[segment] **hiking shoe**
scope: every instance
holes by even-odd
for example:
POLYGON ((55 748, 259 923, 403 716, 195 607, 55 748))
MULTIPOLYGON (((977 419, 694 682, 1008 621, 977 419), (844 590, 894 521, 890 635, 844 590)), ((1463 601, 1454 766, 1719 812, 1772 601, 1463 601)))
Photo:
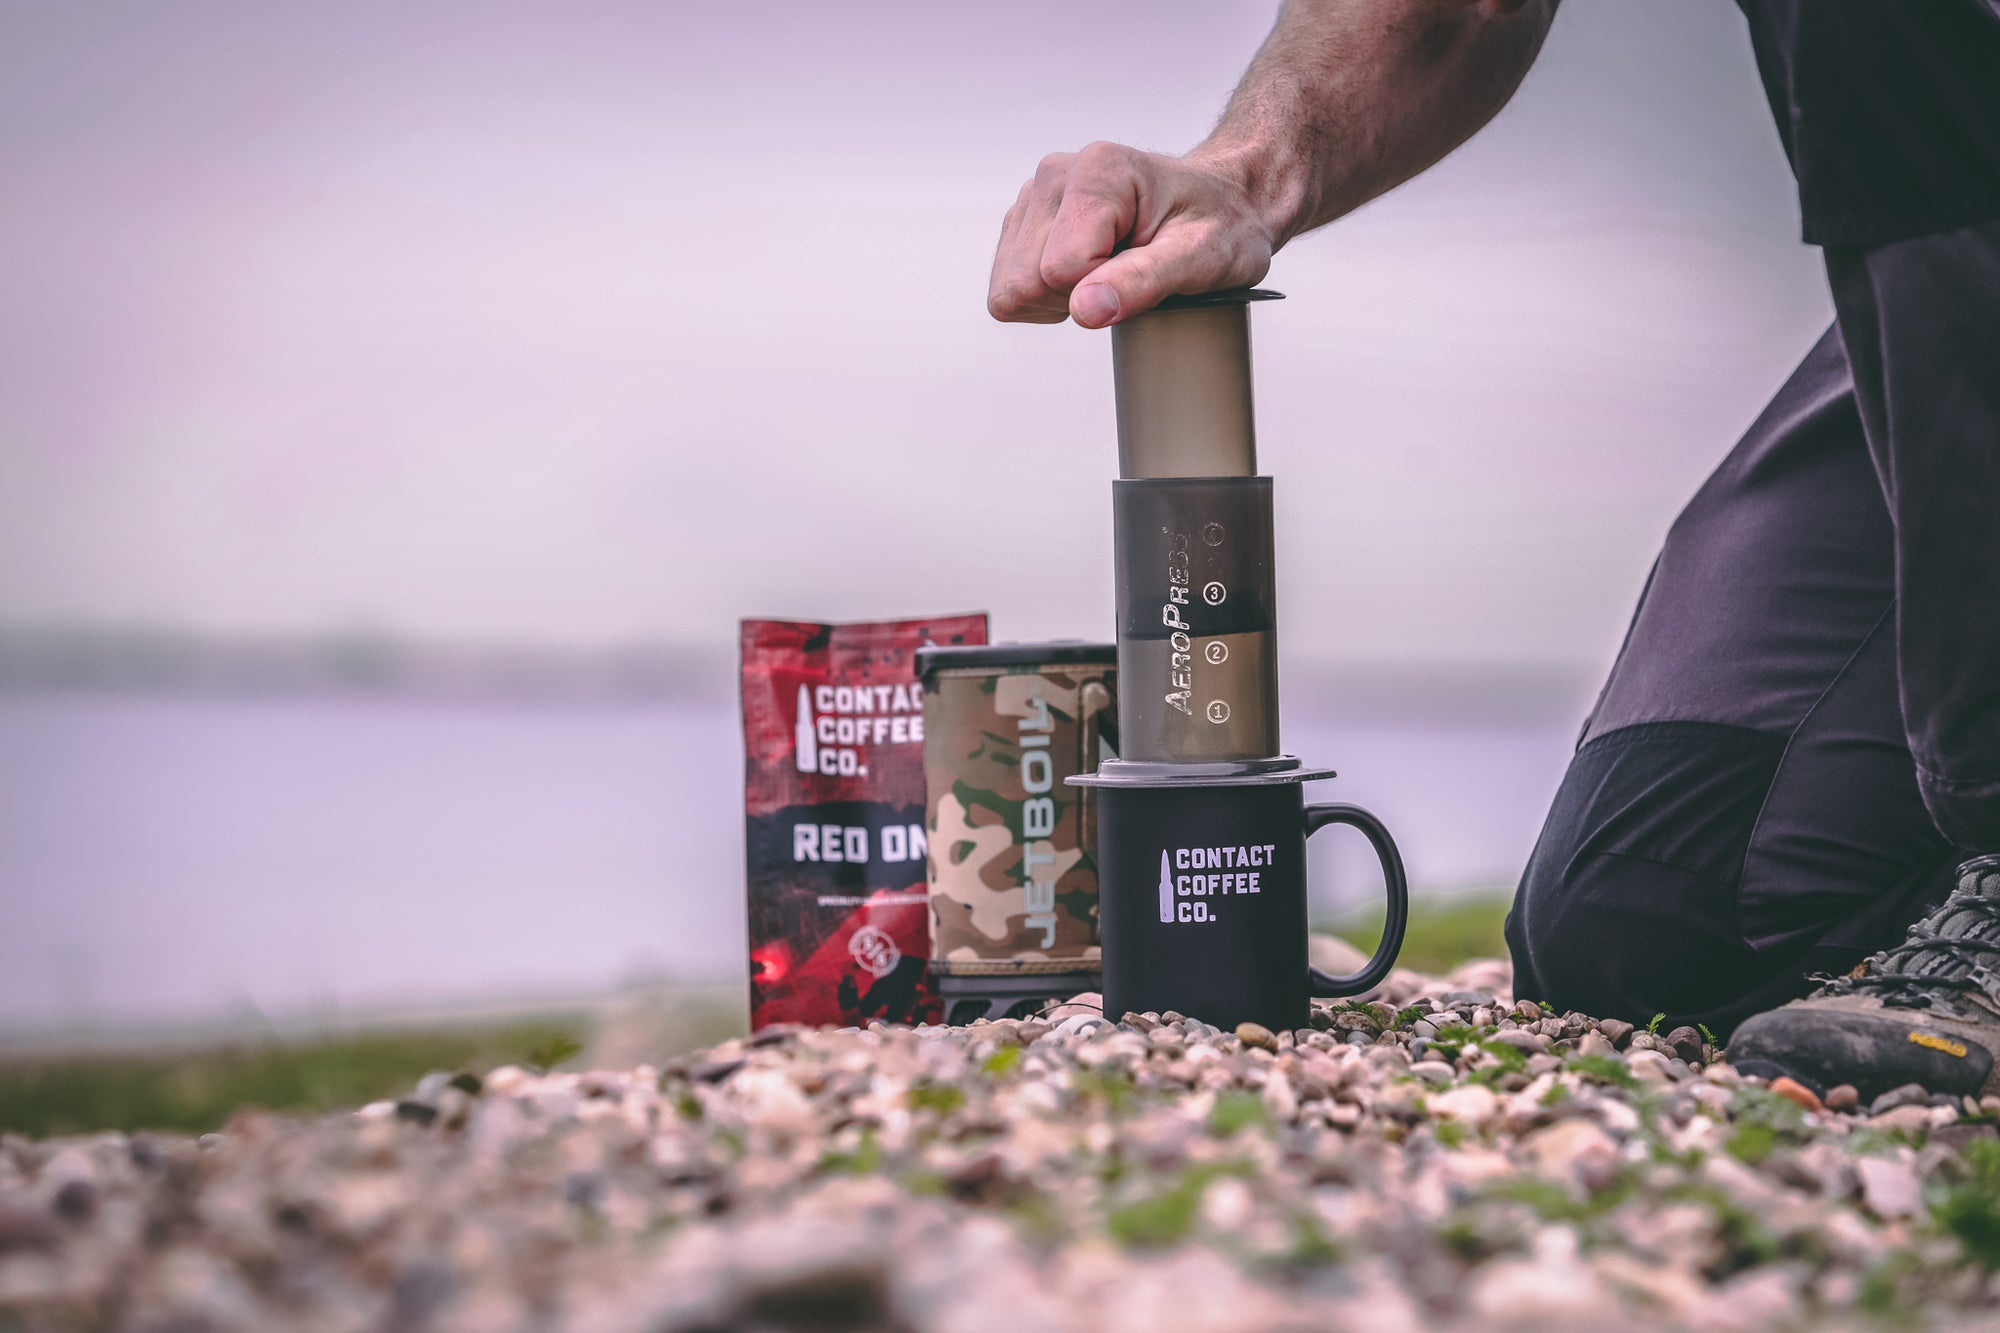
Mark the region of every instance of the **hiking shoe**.
POLYGON ((1845 977, 1827 978, 1809 997, 1748 1019, 1735 1032, 1726 1055, 1740 1072, 1758 1077, 1787 1075, 1821 1093, 1842 1083, 1854 1085, 1864 1103, 1892 1089, 1915 1082, 1935 1094, 1976 1095, 2000 1090, 1994 1059, 2000 1052, 2000 854, 1971 859, 1960 867, 1956 886, 1944 903, 1910 928, 1904 943, 1870 957, 1845 977))

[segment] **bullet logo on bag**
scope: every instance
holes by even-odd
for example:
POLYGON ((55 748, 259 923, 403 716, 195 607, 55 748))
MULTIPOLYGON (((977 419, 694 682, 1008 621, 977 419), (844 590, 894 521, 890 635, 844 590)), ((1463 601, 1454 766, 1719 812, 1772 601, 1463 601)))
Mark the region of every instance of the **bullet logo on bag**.
POLYGON ((924 738, 921 693, 916 683, 798 686, 794 731, 796 768, 801 772, 832 776, 867 776, 866 748, 885 744, 921 746, 924 738))
POLYGON ((798 688, 795 730, 795 753, 796 765, 799 771, 809 773, 816 772, 818 767, 817 746, 812 713, 809 687, 802 683, 798 688))

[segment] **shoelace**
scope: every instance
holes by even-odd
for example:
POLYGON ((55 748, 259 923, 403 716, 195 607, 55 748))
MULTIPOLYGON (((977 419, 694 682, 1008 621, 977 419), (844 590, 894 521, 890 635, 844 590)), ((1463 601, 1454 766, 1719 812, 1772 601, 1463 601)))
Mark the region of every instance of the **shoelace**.
POLYGON ((1885 1006, 1921 1008, 1940 1007, 1950 1012, 1965 1013, 1965 997, 1976 995, 2000 1011, 2000 978, 1987 963, 1989 958, 2000 957, 2000 901, 1984 894, 1954 891, 1939 910, 1910 927, 1904 943, 1869 957, 1854 973, 1839 977, 1817 976, 1811 979, 1822 982, 1814 997, 1875 992, 1885 1006), (1970 936, 1942 936, 1930 922, 1968 910, 1990 922, 1990 929, 1970 936), (1905 970, 1914 964, 1947 960, 1964 965, 1964 972, 1948 976, 1905 970))

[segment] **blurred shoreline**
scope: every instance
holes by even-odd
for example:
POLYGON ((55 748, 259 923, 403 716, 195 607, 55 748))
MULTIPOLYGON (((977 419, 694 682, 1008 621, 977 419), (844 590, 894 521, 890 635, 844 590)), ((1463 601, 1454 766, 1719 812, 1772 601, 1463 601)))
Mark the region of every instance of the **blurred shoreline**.
MULTIPOLYGON (((0 696, 74 692, 207 695, 220 697, 331 696, 487 701, 527 705, 680 701, 735 702, 737 683, 734 651, 651 640, 573 647, 525 643, 456 643, 356 630, 294 635, 212 635, 160 627, 84 624, 0 625, 0 696)), ((1474 667, 1399 661, 1287 662, 1282 679, 1284 699, 1323 716, 1359 716, 1432 725, 1531 724, 1579 720, 1597 685, 1598 669, 1571 663, 1506 663, 1474 667)))
POLYGON ((678 699, 713 694, 717 683, 728 679, 732 664, 723 655, 664 644, 640 642, 590 649, 567 649, 515 644, 445 644, 356 629, 292 636, 219 636, 156 627, 91 625, 0 626, 0 694, 80 691, 202 694, 251 698, 264 695, 354 695, 486 699, 524 703, 678 699))

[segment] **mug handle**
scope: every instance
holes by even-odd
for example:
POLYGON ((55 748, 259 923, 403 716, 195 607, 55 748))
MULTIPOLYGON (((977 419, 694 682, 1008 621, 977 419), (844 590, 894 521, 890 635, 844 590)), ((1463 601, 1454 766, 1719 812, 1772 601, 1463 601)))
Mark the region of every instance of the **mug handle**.
POLYGON ((1387 896, 1383 933, 1374 954, 1360 972, 1345 976, 1334 976, 1309 968, 1312 995, 1321 999, 1357 995, 1377 987, 1391 972, 1404 939, 1407 922, 1408 896, 1405 870, 1399 851, 1384 824, 1363 808, 1344 804, 1318 804, 1304 808, 1304 832, 1306 837, 1331 824, 1347 824, 1361 831, 1374 848, 1384 874, 1387 896))

